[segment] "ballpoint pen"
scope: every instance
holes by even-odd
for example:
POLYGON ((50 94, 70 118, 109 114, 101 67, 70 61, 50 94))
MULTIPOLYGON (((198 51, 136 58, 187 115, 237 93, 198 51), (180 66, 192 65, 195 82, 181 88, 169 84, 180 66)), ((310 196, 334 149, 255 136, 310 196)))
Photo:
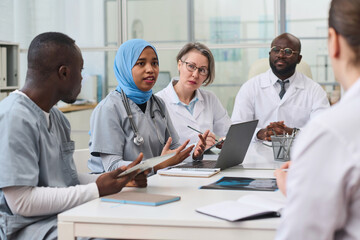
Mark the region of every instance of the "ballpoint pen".
POLYGON ((295 135, 297 131, 297 129, 295 128, 292 133, 290 141, 288 148, 288 150, 284 158, 285 159, 287 159, 290 151, 290 148, 295 137, 295 135))
MULTIPOLYGON (((186 126, 189 128, 201 134, 202 134, 204 133, 190 126, 186 126)), ((215 141, 218 142, 218 139, 215 138, 215 141)))

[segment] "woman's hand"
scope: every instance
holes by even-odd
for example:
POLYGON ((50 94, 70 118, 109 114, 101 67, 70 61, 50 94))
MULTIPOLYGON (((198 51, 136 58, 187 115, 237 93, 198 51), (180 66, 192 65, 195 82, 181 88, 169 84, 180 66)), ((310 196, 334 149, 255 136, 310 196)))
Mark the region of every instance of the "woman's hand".
POLYGON ((161 156, 171 153, 175 152, 176 153, 175 156, 174 156, 163 162, 159 164, 154 167, 154 171, 156 174, 157 170, 158 170, 166 167, 175 165, 180 163, 184 160, 189 156, 191 152, 194 147, 194 145, 192 145, 189 147, 185 149, 190 140, 185 141, 181 146, 176 149, 172 150, 171 151, 170 147, 172 140, 173 139, 169 138, 162 151, 161 156))
POLYGON ((287 161, 289 162, 284 163, 279 169, 275 170, 274 175, 275 175, 278 187, 282 193, 286 196, 286 190, 287 176, 288 172, 287 172, 291 164, 291 161, 287 161))
POLYGON ((210 131, 209 129, 202 134, 200 134, 198 135, 200 140, 199 141, 195 148, 194 152, 193 153, 193 158, 194 160, 199 159, 203 155, 206 145, 206 139, 210 131))
POLYGON ((226 138, 227 137, 223 137, 219 139, 219 143, 220 141, 221 143, 215 146, 217 147, 215 148, 222 149, 222 147, 226 138))
POLYGON ((210 132, 209 133, 206 139, 206 146, 205 150, 206 149, 212 146, 216 143, 216 137, 214 133, 210 132))

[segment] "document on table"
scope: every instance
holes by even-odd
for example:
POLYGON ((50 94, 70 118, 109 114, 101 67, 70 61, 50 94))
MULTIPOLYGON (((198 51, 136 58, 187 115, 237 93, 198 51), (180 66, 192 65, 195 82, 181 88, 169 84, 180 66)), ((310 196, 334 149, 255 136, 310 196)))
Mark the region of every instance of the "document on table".
POLYGON ((169 168, 165 169, 161 169, 156 172, 159 174, 165 176, 169 176, 188 177, 210 177, 220 172, 220 168, 169 168))
POLYGON ((278 189, 275 178, 257 178, 237 177, 222 177, 222 178, 215 182, 208 185, 203 186, 202 185, 200 189, 209 189, 234 190, 257 191, 274 191, 278 189))
POLYGON ((230 221, 248 220, 255 219, 274 217, 279 217, 282 209, 285 205, 285 199, 275 199, 267 198, 255 195, 246 195, 241 197, 236 201, 225 201, 208 205, 195 210, 200 213, 230 221))

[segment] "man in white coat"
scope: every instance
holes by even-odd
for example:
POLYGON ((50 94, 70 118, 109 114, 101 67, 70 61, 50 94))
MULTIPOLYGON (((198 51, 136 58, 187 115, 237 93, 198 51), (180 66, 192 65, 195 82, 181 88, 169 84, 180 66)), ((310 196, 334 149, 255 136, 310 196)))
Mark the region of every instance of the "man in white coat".
POLYGON ((237 94, 231 119, 233 123, 248 121, 256 119, 260 120, 256 132, 256 138, 260 140, 271 140, 271 135, 276 134, 292 133, 295 128, 303 128, 309 119, 330 106, 325 92, 320 85, 300 72, 296 72, 296 65, 299 64, 302 58, 301 51, 301 44, 298 38, 288 33, 284 33, 275 38, 272 42, 269 54, 269 61, 271 69, 249 80, 242 86, 237 94))

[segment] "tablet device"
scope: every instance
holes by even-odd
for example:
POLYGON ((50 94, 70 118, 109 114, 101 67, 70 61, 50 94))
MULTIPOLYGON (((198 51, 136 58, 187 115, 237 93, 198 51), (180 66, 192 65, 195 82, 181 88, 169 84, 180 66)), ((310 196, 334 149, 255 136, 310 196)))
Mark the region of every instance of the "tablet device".
POLYGON ((120 177, 128 174, 139 169, 142 171, 140 172, 142 172, 153 167, 166 160, 167 160, 175 155, 177 153, 171 153, 163 156, 154 157, 141 162, 138 164, 128 169, 121 173, 117 176, 118 178, 120 177))

